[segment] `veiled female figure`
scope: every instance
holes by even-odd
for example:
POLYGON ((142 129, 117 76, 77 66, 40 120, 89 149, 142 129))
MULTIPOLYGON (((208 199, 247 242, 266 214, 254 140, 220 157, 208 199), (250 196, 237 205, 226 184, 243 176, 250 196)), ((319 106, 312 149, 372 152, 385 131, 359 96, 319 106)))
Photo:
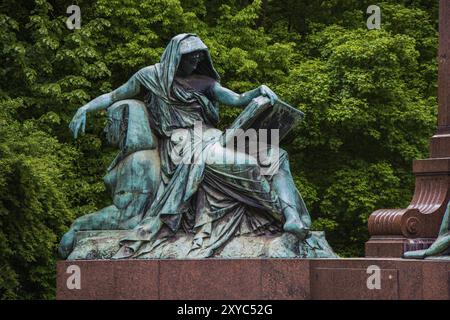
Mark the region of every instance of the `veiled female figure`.
POLYGON ((246 106, 257 96, 266 96, 274 103, 278 96, 264 85, 240 95, 221 86, 206 45, 195 34, 180 34, 171 39, 163 54, 159 63, 141 69, 116 90, 98 97, 79 109, 70 126, 75 137, 85 126, 87 112, 108 108, 113 102, 134 97, 141 92, 145 93, 150 124, 159 140, 159 154, 161 161, 161 181, 154 199, 149 203, 141 221, 121 242, 121 248, 114 258, 140 257, 180 230, 195 234, 191 250, 193 254, 205 257, 213 255, 214 251, 235 235, 262 232, 276 228, 295 234, 298 238, 303 239, 308 236, 311 220, 305 205, 295 186, 290 172, 287 153, 280 149, 275 159, 271 159, 271 164, 280 169, 271 175, 262 175, 260 165, 246 154, 222 146, 219 141, 222 132, 215 127, 219 119, 218 103, 233 106, 246 106), (197 133, 194 129, 200 122, 203 136, 194 139, 197 133), (227 153, 231 153, 235 162, 229 163, 227 153), (186 145, 193 152, 187 152, 186 145))

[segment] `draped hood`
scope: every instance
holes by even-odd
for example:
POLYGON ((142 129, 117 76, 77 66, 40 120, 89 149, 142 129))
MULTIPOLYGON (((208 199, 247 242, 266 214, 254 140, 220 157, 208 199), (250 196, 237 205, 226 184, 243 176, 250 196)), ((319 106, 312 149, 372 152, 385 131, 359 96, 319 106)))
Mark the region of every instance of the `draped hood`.
POLYGON ((213 66, 211 57, 209 51, 204 43, 200 39, 199 37, 194 34, 183 33, 173 37, 167 46, 161 58, 160 63, 156 64, 155 67, 159 75, 162 75, 161 79, 165 80, 161 83, 163 84, 168 96, 170 96, 170 90, 172 87, 174 77, 177 70, 183 54, 185 54, 200 50, 205 53, 205 58, 201 61, 194 72, 194 73, 209 76, 219 82, 219 76, 213 66))
POLYGON ((188 33, 183 33, 172 38, 161 56, 160 62, 142 69, 137 72, 133 77, 143 86, 148 90, 149 94, 147 101, 147 106, 150 112, 152 125, 161 136, 170 136, 171 121, 173 120, 168 114, 173 106, 188 105, 197 102, 202 104, 205 121, 215 126, 219 119, 218 104, 199 93, 186 90, 178 86, 174 86, 174 78, 183 54, 200 50, 204 52, 204 59, 200 61, 194 73, 207 76, 217 81, 221 80, 213 65, 212 60, 207 46, 203 43, 197 35, 188 33))

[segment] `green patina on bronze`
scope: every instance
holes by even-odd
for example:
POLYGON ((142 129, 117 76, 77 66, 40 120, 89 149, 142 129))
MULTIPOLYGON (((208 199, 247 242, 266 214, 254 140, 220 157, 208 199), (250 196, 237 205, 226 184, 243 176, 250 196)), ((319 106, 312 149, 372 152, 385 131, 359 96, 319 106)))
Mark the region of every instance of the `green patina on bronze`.
POLYGON ((147 258, 264 257, 336 257, 322 233, 309 231, 311 220, 305 204, 293 181, 286 152, 274 145, 268 145, 266 150, 271 151, 267 167, 269 174, 262 174, 262 167, 245 153, 228 148, 222 144, 227 138, 216 126, 219 120, 219 104, 247 107, 233 125, 238 128, 267 128, 275 125, 279 128, 290 128, 303 114, 280 101, 268 87, 264 85, 239 95, 221 86, 207 48, 197 36, 192 34, 181 34, 174 37, 167 46, 159 63, 139 70, 127 83, 110 93, 100 96, 78 110, 70 126, 75 137, 85 128, 86 112, 107 109, 109 121, 105 130, 110 143, 119 147, 120 152, 111 165, 105 179, 113 194, 113 205, 77 219, 61 241, 60 252, 62 257, 72 259, 101 258, 147 258), (202 126, 201 142, 189 145, 192 152, 186 152, 185 144, 196 136, 195 124, 200 122, 202 126), (188 86, 193 79, 208 85, 204 92, 188 86), (131 99, 143 90, 146 94, 145 102, 131 99), (232 163, 223 160, 229 152, 237 159, 232 163), (90 237, 76 240, 82 232, 93 232, 90 237), (110 230, 97 235, 95 230, 110 230), (174 161, 174 156, 179 158, 186 161, 174 161), (254 110, 264 110, 255 115, 254 110))
POLYGON ((436 240, 428 249, 405 252, 404 257, 414 259, 450 259, 450 202, 449 202, 440 228, 438 237, 436 240))

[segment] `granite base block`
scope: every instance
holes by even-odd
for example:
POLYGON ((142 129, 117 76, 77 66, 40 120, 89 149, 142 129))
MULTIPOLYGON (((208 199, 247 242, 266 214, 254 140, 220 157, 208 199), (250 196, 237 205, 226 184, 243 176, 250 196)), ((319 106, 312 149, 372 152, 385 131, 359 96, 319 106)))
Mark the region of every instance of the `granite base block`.
POLYGON ((175 300, 273 300, 288 299, 295 300, 318 299, 380 299, 384 300, 429 299, 450 300, 450 261, 430 260, 421 261, 391 258, 382 259, 353 258, 355 259, 215 259, 193 260, 93 260, 61 261, 57 262, 57 299, 129 299, 152 300, 166 299, 175 300), (374 274, 374 265, 379 271, 379 287, 368 286, 368 278, 374 274), (74 269, 79 271, 78 286, 74 284, 74 269))

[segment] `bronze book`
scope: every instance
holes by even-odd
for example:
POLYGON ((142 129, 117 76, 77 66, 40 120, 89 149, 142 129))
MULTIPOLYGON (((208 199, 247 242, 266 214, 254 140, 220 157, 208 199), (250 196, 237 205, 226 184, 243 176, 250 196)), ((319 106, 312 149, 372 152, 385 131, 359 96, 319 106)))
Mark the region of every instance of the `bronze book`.
POLYGON ((235 138, 242 134, 242 130, 255 129, 257 132, 261 129, 267 129, 270 136, 270 130, 277 129, 279 130, 279 141, 281 141, 298 122, 304 118, 305 114, 301 111, 294 108, 281 100, 277 100, 275 104, 271 106, 269 98, 260 96, 260 97, 253 99, 252 101, 243 111, 221 137, 221 142, 224 147, 229 143, 234 141, 235 138))

